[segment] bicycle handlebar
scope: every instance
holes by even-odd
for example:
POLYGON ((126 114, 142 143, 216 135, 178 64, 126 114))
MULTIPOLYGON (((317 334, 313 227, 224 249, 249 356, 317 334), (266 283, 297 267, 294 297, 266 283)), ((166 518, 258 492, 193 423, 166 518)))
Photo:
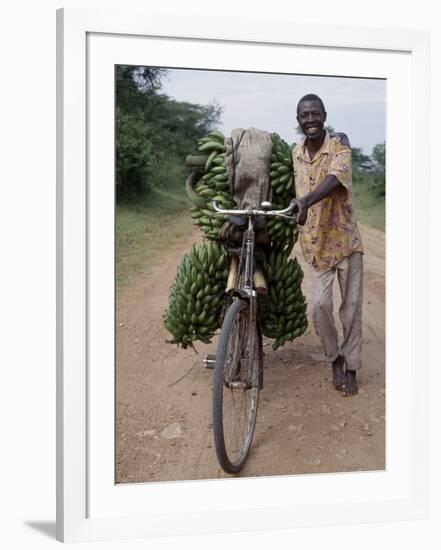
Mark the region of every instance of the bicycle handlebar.
POLYGON ((292 220, 292 216, 286 215, 292 213, 296 207, 296 203, 292 200, 287 208, 280 210, 261 210, 253 208, 240 210, 238 209, 221 209, 217 206, 217 202, 213 199, 212 204, 215 213, 230 215, 236 215, 259 216, 269 216, 284 217, 292 220))

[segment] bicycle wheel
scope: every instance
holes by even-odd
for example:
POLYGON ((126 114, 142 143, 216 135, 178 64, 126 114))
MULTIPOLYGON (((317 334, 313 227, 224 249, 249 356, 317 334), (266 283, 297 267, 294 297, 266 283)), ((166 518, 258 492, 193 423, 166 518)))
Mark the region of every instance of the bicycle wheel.
POLYGON ((244 464, 248 454, 252 439, 256 420, 259 388, 259 377, 262 367, 262 344, 261 335, 256 323, 250 323, 250 309, 247 301, 240 299, 235 299, 230 306, 224 318, 217 351, 213 390, 213 426, 216 452, 220 465, 226 473, 236 473, 240 471, 244 464), (250 344, 253 338, 254 344, 250 344))

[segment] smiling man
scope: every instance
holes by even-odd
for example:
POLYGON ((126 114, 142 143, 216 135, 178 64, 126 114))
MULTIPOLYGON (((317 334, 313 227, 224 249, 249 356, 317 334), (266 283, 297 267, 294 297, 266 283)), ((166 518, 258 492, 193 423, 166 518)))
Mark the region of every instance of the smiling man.
POLYGON ((300 241, 304 257, 309 265, 313 291, 313 325, 322 345, 326 360, 332 364, 334 387, 347 395, 356 395, 358 391, 356 375, 361 366, 363 274, 362 243, 352 207, 352 173, 351 150, 348 138, 344 133, 330 133, 324 128, 327 114, 322 100, 316 94, 308 94, 299 101, 297 108, 297 121, 305 137, 293 150, 296 199, 298 209, 297 220, 300 226, 300 241), (340 346, 333 311, 333 283, 337 275, 342 299, 339 314, 343 329, 343 340, 340 346))

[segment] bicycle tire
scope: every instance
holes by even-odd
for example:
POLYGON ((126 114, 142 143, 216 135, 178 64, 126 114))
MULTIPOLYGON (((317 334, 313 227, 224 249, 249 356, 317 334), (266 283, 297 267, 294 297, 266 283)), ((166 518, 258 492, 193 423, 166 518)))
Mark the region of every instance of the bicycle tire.
POLYGON ((250 449, 256 421, 259 389, 260 384, 249 383, 255 376, 253 370, 257 368, 260 377, 263 364, 262 342, 261 335, 257 321, 254 325, 255 335, 255 342, 252 365, 247 361, 240 361, 240 366, 233 364, 237 359, 237 349, 230 349, 238 345, 237 338, 242 355, 244 344, 238 331, 247 332, 248 341, 250 336, 249 324, 243 329, 244 319, 249 319, 249 306, 248 301, 238 298, 232 302, 226 313, 222 327, 217 350, 214 374, 213 393, 213 427, 215 446, 218 461, 225 472, 233 474, 238 473, 244 465, 250 449), (245 418, 241 420, 240 413, 246 409, 245 418), (233 359, 232 364, 228 363, 229 359, 233 359), (231 357, 231 351, 236 353, 231 357), (228 369, 230 374, 225 376, 228 369))

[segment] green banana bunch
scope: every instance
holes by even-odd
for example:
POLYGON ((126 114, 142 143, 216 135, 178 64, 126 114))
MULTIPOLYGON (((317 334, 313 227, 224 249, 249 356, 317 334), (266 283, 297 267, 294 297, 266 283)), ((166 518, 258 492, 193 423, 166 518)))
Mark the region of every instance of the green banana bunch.
POLYGON ((294 182, 293 169, 292 150, 288 144, 277 134, 271 134, 272 144, 271 170, 270 174, 273 191, 273 196, 277 197, 277 199, 288 199, 288 203, 294 194, 294 182))
POLYGON ((267 313, 262 323, 262 330, 264 335, 275 340, 272 347, 275 350, 286 342, 295 339, 305 332, 308 325, 306 313, 307 305, 301 289, 301 284, 303 277, 303 272, 296 258, 290 260, 289 255, 273 249, 270 254, 268 260, 264 265, 264 272, 269 290, 268 298, 267 313))
MULTIPOLYGON (((295 195, 292 154, 292 149, 277 133, 271 133, 272 145, 271 169, 270 173, 273 196, 272 201, 274 209, 281 209, 286 207, 295 195)), ((270 239, 274 245, 280 250, 289 255, 298 237, 298 227, 295 219, 290 220, 279 218, 273 218, 268 220, 267 227, 270 239)))
POLYGON ((219 324, 219 314, 222 304, 228 275, 227 264, 227 256, 223 247, 212 241, 206 241, 197 248, 194 244, 190 253, 184 256, 179 266, 175 280, 170 290, 169 299, 169 307, 164 316, 164 325, 172 335, 174 339, 169 342, 181 345, 184 349, 198 339, 204 343, 210 343, 213 335, 219 324))
MULTIPOLYGON (((291 252, 298 238, 298 227, 295 219, 272 218, 267 221, 267 228, 270 239, 274 247, 285 254, 289 255, 291 252)), ((286 208, 286 203, 285 206, 274 206, 275 209, 286 208)))
MULTIPOLYGON (((220 207, 226 209, 233 207, 225 161, 225 151, 224 136, 221 132, 214 130, 198 141, 198 152, 206 155, 203 166, 204 172, 194 188, 188 185, 186 187, 188 196, 194 205, 189 210, 195 224, 199 226, 207 239, 214 240, 218 238, 220 228, 227 218, 219 214, 215 215, 211 203, 215 199, 220 207)), ((187 157, 187 165, 191 164, 192 160, 199 157, 187 157)))

